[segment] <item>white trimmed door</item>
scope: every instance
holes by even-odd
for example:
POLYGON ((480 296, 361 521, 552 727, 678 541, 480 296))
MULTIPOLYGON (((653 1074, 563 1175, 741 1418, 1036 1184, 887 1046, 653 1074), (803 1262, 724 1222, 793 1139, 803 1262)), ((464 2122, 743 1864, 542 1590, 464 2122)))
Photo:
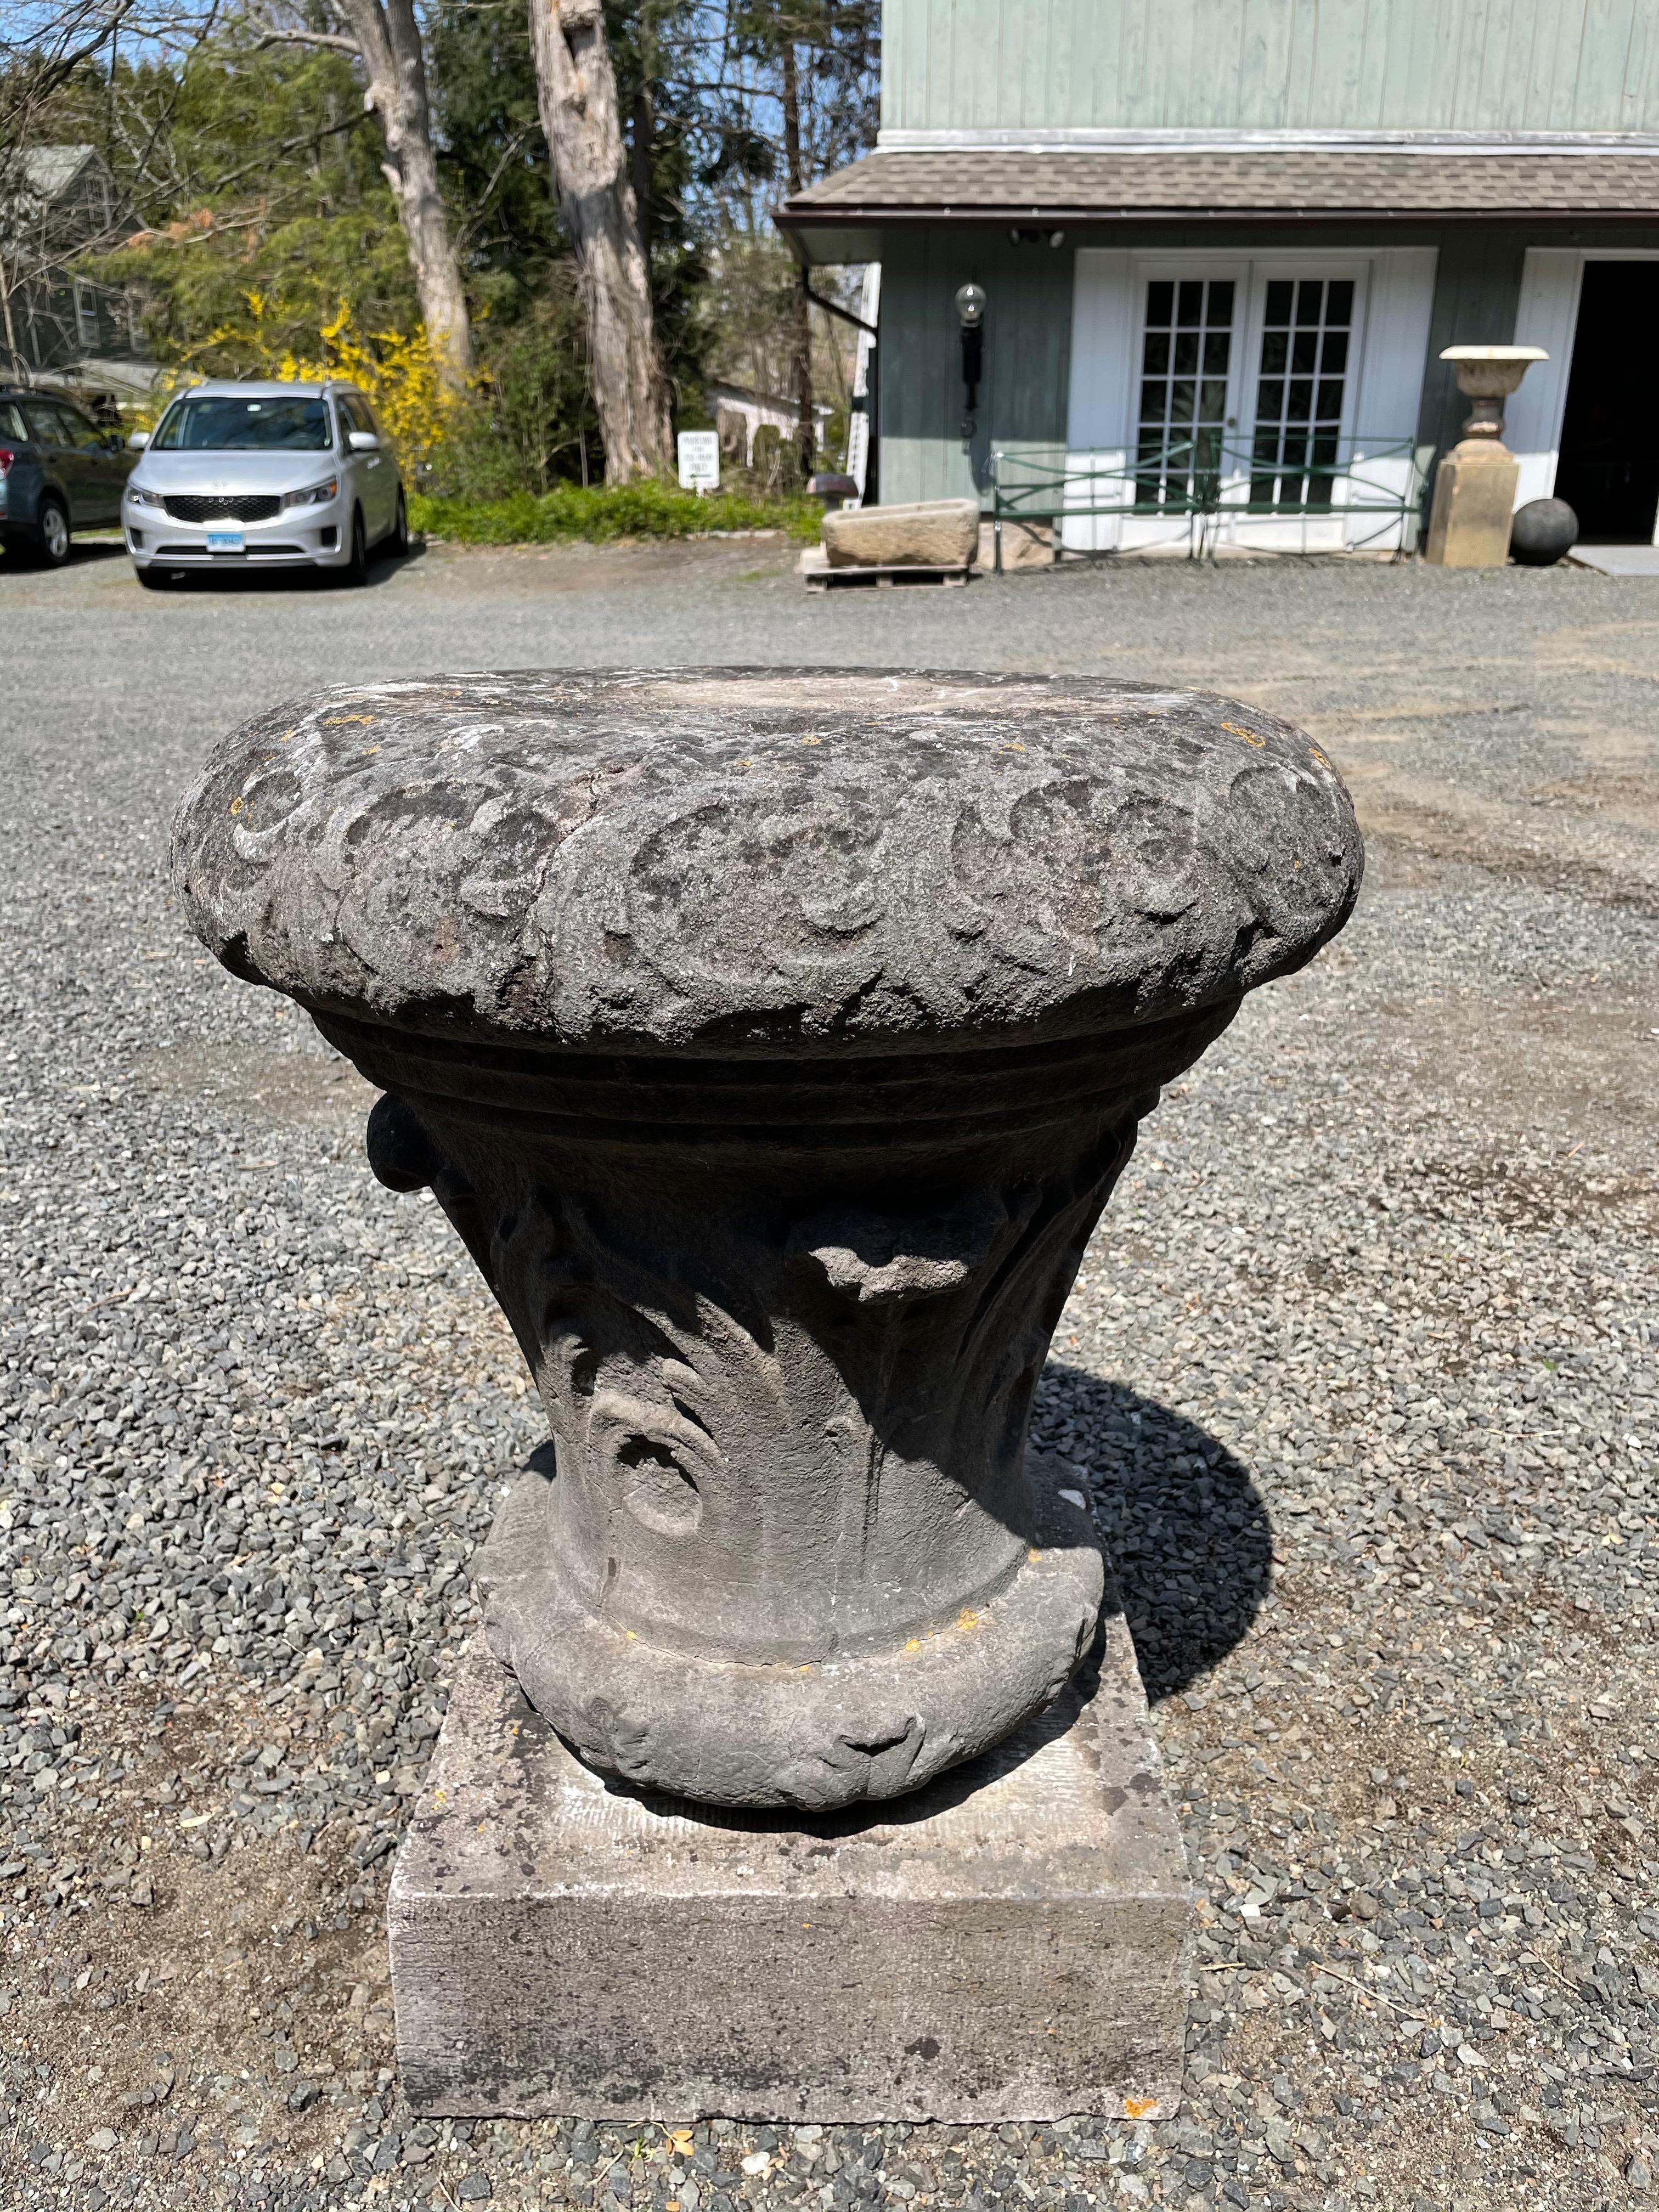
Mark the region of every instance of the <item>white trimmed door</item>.
POLYGON ((1225 543, 1306 551, 1399 542, 1399 520, 1367 509, 1407 489, 1424 369, 1435 256, 1425 248, 1339 258, 1303 252, 1237 259, 1183 254, 1158 257, 1085 250, 1079 253, 1074 309, 1068 500, 1099 510, 1066 523, 1063 541, 1075 550, 1134 550, 1187 542, 1191 498, 1220 504, 1209 526, 1225 543), (1373 335, 1369 315, 1375 290, 1388 311, 1373 335))

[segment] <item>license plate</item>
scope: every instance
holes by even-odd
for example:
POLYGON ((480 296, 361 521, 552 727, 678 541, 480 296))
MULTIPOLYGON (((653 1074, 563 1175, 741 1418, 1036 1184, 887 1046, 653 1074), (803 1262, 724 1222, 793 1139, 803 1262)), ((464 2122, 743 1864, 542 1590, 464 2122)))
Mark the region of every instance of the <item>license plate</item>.
POLYGON ((207 535, 207 549, 210 553, 240 554, 245 553, 245 538, 242 530, 210 530, 207 535))

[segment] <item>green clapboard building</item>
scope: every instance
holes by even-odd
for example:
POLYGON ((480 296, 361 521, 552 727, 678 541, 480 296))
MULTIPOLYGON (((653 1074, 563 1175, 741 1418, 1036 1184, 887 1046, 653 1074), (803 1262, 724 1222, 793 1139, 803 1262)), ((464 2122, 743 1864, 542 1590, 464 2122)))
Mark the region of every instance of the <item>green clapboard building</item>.
POLYGON ((1659 447, 1646 402, 1659 332, 1659 0, 884 0, 881 133, 875 152, 791 199, 780 221, 806 264, 881 264, 872 444, 883 502, 978 493, 984 507, 1057 514, 1061 542, 1081 551, 1212 538, 1310 550, 1410 544, 1435 456, 1455 441, 1466 407, 1438 354, 1450 343, 1536 343, 1549 353, 1510 404, 1508 442, 1522 459, 1521 500, 1558 493, 1578 509, 1586 541, 1652 542, 1659 502, 1659 447), (970 398, 957 292, 973 284, 985 295, 976 388, 970 398))

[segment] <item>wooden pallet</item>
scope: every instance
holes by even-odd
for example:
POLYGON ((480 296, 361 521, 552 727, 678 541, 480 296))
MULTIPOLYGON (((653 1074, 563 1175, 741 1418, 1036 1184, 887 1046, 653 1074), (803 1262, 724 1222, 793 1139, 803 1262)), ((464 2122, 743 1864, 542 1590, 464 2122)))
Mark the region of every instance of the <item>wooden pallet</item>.
POLYGON ((822 592, 833 586, 872 585, 878 588, 890 588, 899 582, 908 584, 926 583, 946 586, 964 586, 975 572, 971 566, 939 567, 908 564, 887 566, 867 565, 816 568, 805 571, 808 589, 822 592))

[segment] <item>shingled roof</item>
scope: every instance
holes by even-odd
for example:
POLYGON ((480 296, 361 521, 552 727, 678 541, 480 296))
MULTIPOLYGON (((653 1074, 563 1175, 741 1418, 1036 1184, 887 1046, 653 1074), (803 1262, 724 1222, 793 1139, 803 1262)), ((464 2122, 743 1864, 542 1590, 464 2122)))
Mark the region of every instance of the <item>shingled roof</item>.
POLYGON ((1572 216, 1659 218, 1659 155, 1617 151, 1445 153, 1290 148, 1212 151, 963 147, 879 149, 791 198, 780 213, 787 228, 853 222, 1021 218, 1040 222, 1207 216, 1314 218, 1337 216, 1431 217, 1572 216))

